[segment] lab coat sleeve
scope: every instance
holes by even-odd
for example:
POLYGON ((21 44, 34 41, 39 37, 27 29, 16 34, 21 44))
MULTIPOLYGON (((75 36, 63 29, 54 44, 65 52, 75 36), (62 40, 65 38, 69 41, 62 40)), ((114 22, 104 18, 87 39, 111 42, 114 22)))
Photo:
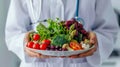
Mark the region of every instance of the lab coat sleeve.
POLYGON ((94 67, 98 67, 99 64, 101 64, 101 62, 107 59, 111 53, 113 49, 114 45, 115 47, 115 43, 114 43, 116 38, 117 32, 119 28, 115 14, 111 5, 111 4, 110 0, 96 0, 96 6, 95 10, 96 12, 96 16, 95 20, 96 19, 93 26, 92 25, 92 30, 96 33, 98 42, 98 48, 96 52, 95 51, 94 55, 87 57, 87 59, 88 63, 89 63, 94 67))
POLYGON ((26 4, 21 1, 23 0, 11 0, 9 9, 6 23, 5 34, 6 42, 8 49, 16 54, 22 61, 25 60, 24 45, 24 41, 25 33, 29 30, 27 28, 29 24, 30 21, 29 18, 26 6, 24 5, 26 4))

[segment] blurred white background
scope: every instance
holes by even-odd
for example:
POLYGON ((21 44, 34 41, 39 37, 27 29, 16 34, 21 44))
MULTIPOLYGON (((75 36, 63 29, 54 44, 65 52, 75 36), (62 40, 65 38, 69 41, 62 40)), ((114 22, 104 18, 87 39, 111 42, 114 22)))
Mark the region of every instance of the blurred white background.
MULTIPOLYGON (((0 0, 0 67, 19 67, 20 59, 19 61, 19 57, 18 59, 15 54, 7 50, 7 47, 6 47, 4 35, 5 35, 4 32, 4 30, 6 19, 8 9, 10 0, 0 0)), ((120 32, 119 30, 118 38, 115 46, 115 50, 110 58, 104 62, 103 61, 102 67, 120 67, 119 62, 120 64, 120 56, 119 58, 120 54, 120 32)), ((118 15, 120 20, 120 0, 112 0, 112 3, 114 8, 117 13, 117 17, 118 15)))

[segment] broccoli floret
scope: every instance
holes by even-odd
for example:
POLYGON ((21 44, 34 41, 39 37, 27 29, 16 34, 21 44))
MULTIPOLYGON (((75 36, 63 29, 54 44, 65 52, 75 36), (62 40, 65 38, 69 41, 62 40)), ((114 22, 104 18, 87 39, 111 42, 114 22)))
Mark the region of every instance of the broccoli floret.
POLYGON ((62 34, 61 35, 57 35, 53 37, 52 42, 51 44, 55 46, 63 47, 62 46, 62 45, 69 42, 69 41, 66 36, 67 35, 62 34))

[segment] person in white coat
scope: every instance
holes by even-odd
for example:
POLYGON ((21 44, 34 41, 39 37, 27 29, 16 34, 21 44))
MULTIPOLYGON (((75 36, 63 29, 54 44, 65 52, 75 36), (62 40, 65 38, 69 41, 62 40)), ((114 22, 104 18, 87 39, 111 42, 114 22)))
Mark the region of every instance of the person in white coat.
POLYGON ((79 7, 77 8, 76 7, 77 2, 78 0, 11 0, 9 9, 8 14, 5 31, 6 39, 7 46, 9 50, 13 52, 21 59, 21 63, 20 67, 100 67, 101 62, 108 58, 111 53, 113 49, 114 43, 116 37, 115 35, 117 34, 118 26, 117 22, 113 9, 112 9, 110 0, 79 0, 79 7), (94 44, 95 44, 95 48, 94 48, 89 51, 82 54, 72 56, 68 57, 55 57, 45 56, 34 52, 29 50, 24 47, 25 46, 24 42, 27 41, 27 36, 29 35, 29 31, 33 30, 35 29, 35 25, 31 25, 31 23, 35 23, 39 20, 49 19, 48 18, 54 19, 57 17, 61 19, 62 20, 68 20, 74 17, 75 17, 76 12, 76 8, 77 10, 78 8, 78 17, 80 17, 85 20, 84 27, 87 31, 90 31, 90 42, 94 44))

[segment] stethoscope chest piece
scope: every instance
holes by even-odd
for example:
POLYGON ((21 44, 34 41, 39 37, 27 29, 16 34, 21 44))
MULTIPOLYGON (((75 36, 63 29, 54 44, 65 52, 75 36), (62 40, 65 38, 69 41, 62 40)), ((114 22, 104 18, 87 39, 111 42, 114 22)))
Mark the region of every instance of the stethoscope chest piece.
POLYGON ((75 17, 74 17, 76 21, 77 21, 83 25, 84 25, 84 20, 80 17, 79 16, 79 3, 80 5, 79 0, 77 0, 76 4, 77 2, 76 7, 75 17))

